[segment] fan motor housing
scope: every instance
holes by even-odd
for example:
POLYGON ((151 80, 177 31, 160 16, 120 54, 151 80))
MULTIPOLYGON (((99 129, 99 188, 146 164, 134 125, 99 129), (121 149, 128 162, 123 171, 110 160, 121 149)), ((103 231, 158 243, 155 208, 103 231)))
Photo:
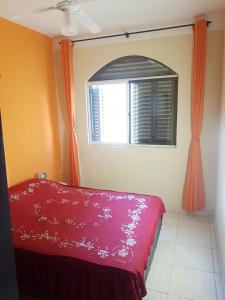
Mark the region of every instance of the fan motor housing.
POLYGON ((62 1, 58 3, 57 4, 56 8, 64 12, 67 11, 71 11, 69 12, 75 13, 79 12, 80 8, 79 4, 74 1, 70 1, 66 0, 64 1, 62 1))

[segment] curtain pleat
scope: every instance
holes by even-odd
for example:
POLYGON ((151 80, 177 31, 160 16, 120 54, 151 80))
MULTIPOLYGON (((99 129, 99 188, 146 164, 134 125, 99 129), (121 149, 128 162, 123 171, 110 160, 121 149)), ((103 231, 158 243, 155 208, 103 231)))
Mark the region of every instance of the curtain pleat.
POLYGON ((65 256, 46 255, 39 253, 32 252, 17 248, 15 248, 15 256, 20 300, 141 300, 146 293, 145 287, 140 286, 138 276, 130 272, 124 270, 102 265, 92 263, 65 256))
POLYGON ((61 50, 62 64, 64 79, 65 99, 67 108, 68 118, 69 142, 69 165, 70 181, 70 185, 75 186, 80 186, 80 172, 79 165, 78 150, 76 134, 75 129, 75 121, 74 100, 73 65, 73 55, 72 42, 69 40, 61 40, 61 50))
POLYGON ((207 24, 205 20, 198 20, 195 24, 193 29, 194 33, 194 42, 193 65, 192 92, 192 139, 189 152, 188 163, 183 193, 183 201, 182 208, 187 211, 192 212, 203 209, 205 206, 205 201, 204 180, 203 175, 201 154, 200 143, 200 137, 202 124, 203 114, 204 95, 205 77, 206 53, 207 24))

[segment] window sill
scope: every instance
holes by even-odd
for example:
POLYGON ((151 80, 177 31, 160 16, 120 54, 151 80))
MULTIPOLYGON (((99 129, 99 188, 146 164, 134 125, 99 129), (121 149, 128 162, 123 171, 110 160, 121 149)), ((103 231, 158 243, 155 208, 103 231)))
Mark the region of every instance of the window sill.
POLYGON ((177 145, 155 145, 137 144, 131 144, 113 143, 103 143, 99 142, 93 143, 95 142, 90 142, 89 141, 88 146, 107 147, 112 147, 129 148, 135 148, 140 147, 147 148, 169 148, 176 149, 177 147, 177 145))

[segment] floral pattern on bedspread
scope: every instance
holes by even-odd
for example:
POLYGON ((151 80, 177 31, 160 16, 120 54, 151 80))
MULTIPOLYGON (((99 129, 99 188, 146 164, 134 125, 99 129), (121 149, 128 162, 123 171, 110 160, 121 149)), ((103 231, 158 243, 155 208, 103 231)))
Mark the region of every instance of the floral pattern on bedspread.
POLYGON ((141 262, 143 270, 145 262, 152 244, 158 218, 164 213, 164 207, 161 201, 158 197, 143 195, 114 192, 64 186, 48 180, 40 180, 34 179, 10 189, 10 202, 12 217, 12 227, 14 242, 14 246, 34 251, 36 251, 52 255, 61 255, 70 256, 96 263, 104 264, 117 267, 122 263, 128 271, 136 271, 141 267, 136 264, 141 262))

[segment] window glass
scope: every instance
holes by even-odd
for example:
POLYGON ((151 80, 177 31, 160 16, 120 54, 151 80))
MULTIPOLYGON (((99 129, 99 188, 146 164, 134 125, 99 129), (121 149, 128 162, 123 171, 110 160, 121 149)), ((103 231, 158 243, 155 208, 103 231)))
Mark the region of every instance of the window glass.
POLYGON ((99 90, 99 104, 100 118, 101 138, 101 142, 110 143, 128 143, 128 135, 127 104, 127 87, 125 83, 116 83, 114 84, 107 84, 98 86, 99 90))
POLYGON ((103 143, 126 144, 163 145, 176 145, 176 126, 177 104, 177 88, 178 78, 175 72, 164 65, 144 57, 132 56, 119 59, 105 66, 94 75, 89 82, 89 99, 90 141, 103 143), (139 77, 135 76, 135 69, 139 77), (104 79, 99 81, 98 79, 104 79))

